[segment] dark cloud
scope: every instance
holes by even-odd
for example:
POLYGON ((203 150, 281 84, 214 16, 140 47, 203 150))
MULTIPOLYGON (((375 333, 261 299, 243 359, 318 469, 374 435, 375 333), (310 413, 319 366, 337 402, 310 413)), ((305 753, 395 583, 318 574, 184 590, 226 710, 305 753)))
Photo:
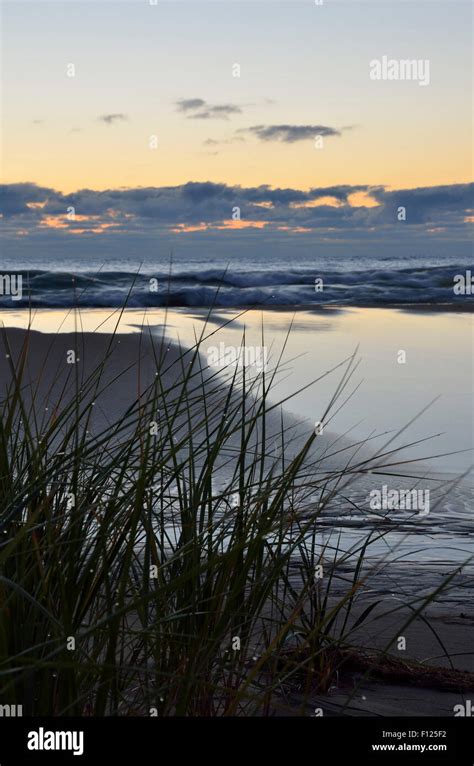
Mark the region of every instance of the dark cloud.
POLYGON ((0 185, 0 213, 5 217, 16 216, 20 216, 25 214, 34 215, 33 209, 28 207, 29 204, 41 203, 45 203, 51 198, 55 198, 62 196, 60 193, 48 188, 38 186, 33 183, 20 183, 14 184, 0 185))
POLYGON ((248 133, 252 134, 263 141, 279 141, 289 143, 293 143, 304 140, 313 139, 317 136, 340 136, 342 131, 331 127, 320 125, 293 125, 282 124, 278 125, 259 125, 240 130, 239 132, 248 133))
POLYGON ((435 222, 442 225, 445 219, 451 219, 456 213, 466 215, 474 207, 473 184, 458 184, 429 187, 422 187, 414 189, 388 191, 383 186, 373 190, 373 199, 379 203, 379 216, 381 220, 388 221, 393 220, 397 215, 398 209, 403 206, 406 210, 406 222, 414 224, 431 223, 435 222))
POLYGON ((179 111, 187 112, 188 111, 192 111, 204 107, 206 102, 204 100, 197 98, 192 99, 181 99, 176 102, 177 107, 179 111))
MULTIPOLYGON (((204 225, 217 230, 230 220, 234 206, 240 207, 242 220, 265 223, 265 231, 303 231, 323 233, 357 232, 371 238, 378 236, 404 236, 403 231, 410 228, 421 235, 434 227, 442 227, 448 233, 466 226, 463 221, 473 206, 473 183, 390 191, 383 186, 341 185, 304 190, 291 188, 273 188, 267 185, 252 187, 230 186, 222 183, 204 182, 190 182, 182 185, 98 191, 85 189, 66 194, 30 183, 5 185, 0 188, 0 208, 6 225, 13 234, 20 227, 32 232, 46 232, 44 224, 50 216, 65 217, 69 205, 75 208, 78 219, 67 226, 85 231, 92 226, 88 219, 93 219, 93 227, 107 226, 114 232, 139 236, 145 233, 173 231, 176 227, 204 225), (350 204, 351 195, 362 191, 374 204, 369 207, 350 204), (406 220, 402 223, 396 218, 399 206, 406 207, 406 220), (333 200, 334 204, 327 204, 326 199, 333 200)), ((48 230, 49 236, 66 236, 63 229, 48 230)))
POLYGON ((229 115, 240 114, 242 111, 240 107, 232 104, 211 105, 202 99, 195 98, 193 99, 181 99, 176 102, 177 110, 187 114, 188 119, 199 119, 203 120, 214 119, 228 119, 229 115))
POLYGON ((109 114, 102 115, 97 118, 98 120, 103 122, 108 125, 112 125, 116 122, 125 121, 128 119, 127 115, 123 113, 113 113, 109 114))

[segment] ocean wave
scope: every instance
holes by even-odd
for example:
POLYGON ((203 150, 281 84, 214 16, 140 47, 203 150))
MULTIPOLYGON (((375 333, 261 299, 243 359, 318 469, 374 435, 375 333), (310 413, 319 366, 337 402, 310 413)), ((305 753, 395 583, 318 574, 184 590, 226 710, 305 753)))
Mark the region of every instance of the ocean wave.
MULTIPOLYGON (((138 274, 125 271, 75 272, 36 270, 15 272, 15 278, 21 277, 21 297, 0 293, 1 308, 48 307, 118 307, 126 303, 131 307, 192 307, 309 306, 313 305, 374 306, 409 304, 465 304, 472 301, 471 294, 455 294, 454 287, 455 277, 460 274, 465 275, 469 268, 460 264, 427 268, 339 270, 317 271, 313 269, 234 270, 212 269, 202 270, 190 269, 169 273, 164 270, 142 272, 138 274)), ((1 293, 7 293, 7 282, 0 281, 1 293)))

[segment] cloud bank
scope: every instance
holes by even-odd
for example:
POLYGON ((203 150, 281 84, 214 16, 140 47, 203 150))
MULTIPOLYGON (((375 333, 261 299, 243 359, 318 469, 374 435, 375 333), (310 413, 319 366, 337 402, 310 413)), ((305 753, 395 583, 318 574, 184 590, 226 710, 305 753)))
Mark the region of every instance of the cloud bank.
POLYGON ((229 246, 235 247, 235 255, 243 245, 262 260, 279 248, 308 257, 309 253, 344 252, 350 246, 366 256, 383 252, 392 254, 414 252, 470 254, 469 222, 472 218, 474 184, 465 184, 392 190, 383 186, 341 185, 308 189, 234 186, 210 182, 190 182, 179 186, 97 190, 83 189, 67 194, 31 183, 0 185, 0 209, 3 221, 4 239, 10 253, 32 252, 45 258, 56 248, 64 252, 101 252, 119 255, 133 250, 137 255, 160 242, 181 249, 192 243, 195 250, 204 248, 208 255, 226 253, 229 246), (400 221, 400 209, 405 213, 400 221))

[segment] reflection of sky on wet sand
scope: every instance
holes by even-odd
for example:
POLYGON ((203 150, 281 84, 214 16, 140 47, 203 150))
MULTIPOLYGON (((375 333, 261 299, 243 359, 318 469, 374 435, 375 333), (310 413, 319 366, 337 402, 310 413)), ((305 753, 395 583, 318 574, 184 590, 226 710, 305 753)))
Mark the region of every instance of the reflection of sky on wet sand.
MULTIPOLYGON (((350 309, 342 312, 330 309, 318 312, 257 311, 225 311, 221 309, 212 315, 204 333, 203 352, 219 342, 240 347, 245 328, 246 345, 268 346, 271 367, 277 360, 290 327, 291 331, 282 359, 284 371, 277 381, 274 397, 283 398, 318 377, 353 353, 358 344, 360 363, 347 394, 360 382, 360 387, 331 423, 331 431, 344 432, 351 428, 351 438, 363 438, 374 432, 398 429, 412 419, 436 397, 440 397, 426 413, 411 426, 401 439, 405 443, 437 434, 433 440, 407 452, 407 457, 418 457, 462 450, 471 450, 473 446, 472 397, 473 385, 472 352, 472 319, 470 314, 408 312, 389 309, 350 309), (397 357, 400 349, 406 352, 406 364, 398 364, 397 357)), ((168 310, 128 310, 120 316, 120 310, 85 309, 78 313, 50 309, 33 312, 32 329, 44 332, 84 331, 111 332, 119 322, 119 332, 138 332, 141 326, 149 326, 153 333, 161 333, 166 317, 168 337, 192 346, 203 330, 208 311, 178 309, 168 310)), ((314 422, 319 420, 342 374, 339 369, 295 397, 287 406, 294 412, 314 422)), ((440 458, 431 464, 439 470, 463 470, 474 460, 473 452, 440 458)), ((28 311, 1 311, 0 318, 6 326, 27 326, 28 311)))

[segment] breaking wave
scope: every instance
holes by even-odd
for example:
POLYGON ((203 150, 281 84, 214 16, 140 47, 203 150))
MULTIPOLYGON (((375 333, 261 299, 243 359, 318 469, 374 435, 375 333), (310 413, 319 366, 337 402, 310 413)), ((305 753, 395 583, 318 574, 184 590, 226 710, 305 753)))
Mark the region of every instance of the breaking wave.
POLYGON ((466 274, 466 266, 446 265, 427 268, 339 270, 325 270, 318 273, 313 269, 233 270, 214 269, 202 270, 183 270, 170 274, 164 270, 135 273, 124 271, 79 272, 74 274, 63 271, 29 270, 16 272, 16 276, 22 276, 22 300, 12 300, 12 296, 0 294, 0 306, 4 308, 45 307, 119 307, 126 302, 129 307, 185 307, 316 306, 320 305, 371 306, 418 304, 461 304, 472 300, 470 295, 456 294, 453 288, 457 274, 466 274))

